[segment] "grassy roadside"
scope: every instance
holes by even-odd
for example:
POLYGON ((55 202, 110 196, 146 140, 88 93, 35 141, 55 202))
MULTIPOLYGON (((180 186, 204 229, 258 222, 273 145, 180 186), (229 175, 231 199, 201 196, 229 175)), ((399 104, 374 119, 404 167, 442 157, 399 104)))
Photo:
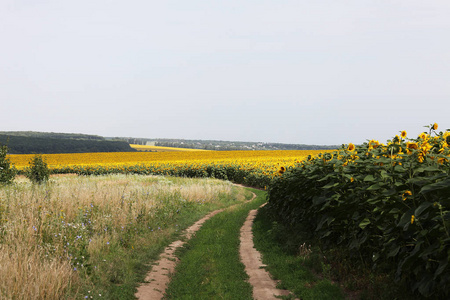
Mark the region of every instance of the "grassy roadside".
POLYGON ((255 209, 265 202, 265 192, 257 190, 252 190, 258 197, 251 202, 232 207, 208 220, 190 241, 177 253, 181 261, 178 265, 166 292, 165 299, 252 299, 252 288, 247 281, 248 277, 239 257, 240 230, 250 210, 255 209))
POLYGON ((191 179, 155 176, 123 175, 109 175, 94 177, 62 176, 52 178, 47 184, 33 185, 25 178, 16 179, 15 184, 0 188, 0 298, 11 299, 133 299, 137 284, 143 281, 151 263, 168 244, 178 238, 182 230, 211 211, 241 202, 252 196, 246 190, 232 186, 230 182, 208 179, 191 179))

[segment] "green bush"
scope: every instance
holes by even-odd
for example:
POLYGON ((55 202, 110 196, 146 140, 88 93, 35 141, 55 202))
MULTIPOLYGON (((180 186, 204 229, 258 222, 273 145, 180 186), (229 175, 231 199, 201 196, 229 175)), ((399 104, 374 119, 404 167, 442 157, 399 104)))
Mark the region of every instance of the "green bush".
POLYGON ((269 190, 269 208, 277 221, 293 228, 299 228, 310 233, 312 239, 319 239, 325 248, 344 247, 367 264, 394 273, 398 281, 402 281, 414 291, 426 297, 447 298, 450 292, 450 161, 450 131, 436 133, 437 125, 431 125, 429 134, 424 133, 415 139, 406 139, 406 132, 402 132, 402 136, 396 136, 385 145, 373 140, 356 147, 352 143, 333 153, 327 153, 308 160, 289 170, 274 181, 269 190))
POLYGON ((8 151, 8 147, 6 145, 2 145, 1 147, 0 145, 0 184, 6 184, 11 183, 14 179, 17 172, 17 171, 13 165, 12 167, 9 160, 6 156, 8 151))
POLYGON ((36 154, 32 159, 30 162, 30 167, 27 169, 26 174, 27 178, 28 178, 34 183, 40 184, 44 182, 48 181, 50 172, 49 171, 48 166, 44 159, 43 159, 41 155, 36 154))

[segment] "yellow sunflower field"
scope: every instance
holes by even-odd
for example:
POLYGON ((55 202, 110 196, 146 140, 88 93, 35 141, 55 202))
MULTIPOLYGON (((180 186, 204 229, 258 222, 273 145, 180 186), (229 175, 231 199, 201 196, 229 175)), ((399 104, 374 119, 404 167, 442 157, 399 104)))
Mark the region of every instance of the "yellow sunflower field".
MULTIPOLYGON (((278 176, 290 167, 292 167, 309 156, 313 156, 325 151, 321 150, 278 150, 274 151, 202 151, 168 152, 119 152, 97 153, 53 154, 46 154, 42 155, 52 174, 65 173, 74 173, 82 175, 95 175, 111 173, 126 173, 171 175, 189 177, 212 177, 231 180, 237 182, 259 187, 265 187, 273 177, 278 176)), ((34 155, 8 155, 9 160, 21 173, 26 169, 34 155)))

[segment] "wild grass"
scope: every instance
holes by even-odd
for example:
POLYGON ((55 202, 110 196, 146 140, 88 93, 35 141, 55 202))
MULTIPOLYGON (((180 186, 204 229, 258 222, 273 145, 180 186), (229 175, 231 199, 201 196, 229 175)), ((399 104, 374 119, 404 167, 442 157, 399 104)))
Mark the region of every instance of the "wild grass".
POLYGON ((0 299, 77 299, 84 298, 131 299, 135 288, 150 266, 145 264, 158 255, 162 248, 170 242, 180 231, 211 210, 229 205, 245 198, 228 182, 209 179, 187 179, 155 176, 121 175, 109 175, 96 177, 54 176, 44 185, 35 185, 23 177, 18 177, 13 185, 0 187, 0 299))

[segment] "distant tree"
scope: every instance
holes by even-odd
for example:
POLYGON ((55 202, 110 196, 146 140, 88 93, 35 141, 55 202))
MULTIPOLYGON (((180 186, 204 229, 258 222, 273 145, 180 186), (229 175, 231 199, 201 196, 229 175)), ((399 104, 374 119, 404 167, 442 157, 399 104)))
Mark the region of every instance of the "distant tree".
POLYGON ((8 151, 8 147, 6 145, 2 145, 1 147, 0 145, 0 184, 6 184, 10 183, 14 180, 15 176, 17 173, 17 171, 13 165, 12 167, 9 160, 6 156, 8 151))

